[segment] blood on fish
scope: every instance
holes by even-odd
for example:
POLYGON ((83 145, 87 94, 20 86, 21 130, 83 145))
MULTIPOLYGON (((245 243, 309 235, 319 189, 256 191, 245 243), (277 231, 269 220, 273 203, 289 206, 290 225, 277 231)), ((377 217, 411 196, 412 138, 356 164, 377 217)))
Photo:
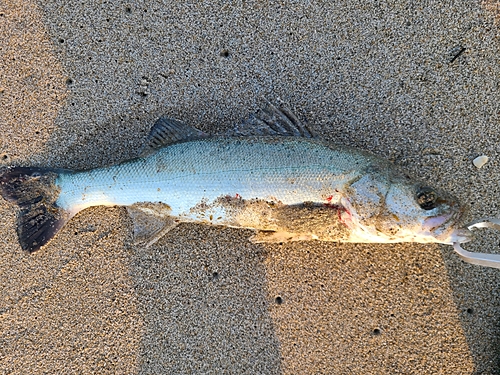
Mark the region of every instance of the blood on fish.
POLYGON ((347 226, 347 223, 342 218, 342 213, 345 212, 349 217, 349 219, 353 217, 352 216, 350 212, 344 207, 343 206, 339 206, 338 209, 338 218, 340 222, 347 226))
POLYGON ((342 205, 334 204, 331 203, 333 199, 333 195, 331 195, 327 197, 326 198, 327 203, 324 203, 323 206, 331 208, 337 210, 337 212, 338 218, 340 222, 347 226, 346 222, 344 221, 342 217, 342 213, 346 213, 349 217, 350 218, 352 217, 351 213, 343 206, 342 205))

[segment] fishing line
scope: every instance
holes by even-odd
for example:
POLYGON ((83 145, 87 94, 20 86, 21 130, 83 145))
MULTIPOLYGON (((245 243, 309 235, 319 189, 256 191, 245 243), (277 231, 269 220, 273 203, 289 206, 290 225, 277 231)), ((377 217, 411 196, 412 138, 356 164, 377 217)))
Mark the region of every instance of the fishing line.
MULTIPOLYGON (((465 261, 472 264, 494 268, 500 269, 500 254, 476 253, 470 252, 465 250, 460 246, 460 242, 455 242, 452 244, 454 249, 461 258, 465 261)), ((500 219, 496 218, 487 218, 481 219, 471 223, 467 226, 467 229, 471 230, 475 228, 490 228, 500 230, 500 219)))

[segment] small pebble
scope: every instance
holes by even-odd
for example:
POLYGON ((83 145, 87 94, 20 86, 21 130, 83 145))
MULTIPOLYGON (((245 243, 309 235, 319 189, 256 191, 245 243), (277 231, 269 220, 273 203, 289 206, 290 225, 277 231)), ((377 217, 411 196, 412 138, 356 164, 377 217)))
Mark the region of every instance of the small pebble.
POLYGON ((489 159, 487 156, 483 155, 478 157, 473 160, 473 164, 474 164, 476 168, 480 169, 481 168, 487 163, 489 159))

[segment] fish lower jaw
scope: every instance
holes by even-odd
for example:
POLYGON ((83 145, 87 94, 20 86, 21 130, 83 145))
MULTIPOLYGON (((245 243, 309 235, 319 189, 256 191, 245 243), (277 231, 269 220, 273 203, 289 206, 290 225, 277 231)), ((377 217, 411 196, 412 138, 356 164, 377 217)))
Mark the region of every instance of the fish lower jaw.
POLYGON ((455 243, 465 243, 470 241, 473 240, 474 236, 472 232, 468 229, 466 228, 462 228, 460 229, 456 229, 451 232, 450 235, 441 241, 438 242, 442 243, 452 245, 455 243))

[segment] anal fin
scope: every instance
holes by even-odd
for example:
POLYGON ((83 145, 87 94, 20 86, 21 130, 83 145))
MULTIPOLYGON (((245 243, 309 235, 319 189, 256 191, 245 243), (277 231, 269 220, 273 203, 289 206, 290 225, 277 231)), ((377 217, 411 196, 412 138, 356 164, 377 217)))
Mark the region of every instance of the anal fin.
POLYGON ((171 208, 167 205, 163 203, 154 203, 145 202, 141 203, 138 203, 125 207, 133 221, 134 239, 135 244, 142 244, 148 247, 154 244, 176 226, 177 224, 174 218, 170 216, 171 208))

